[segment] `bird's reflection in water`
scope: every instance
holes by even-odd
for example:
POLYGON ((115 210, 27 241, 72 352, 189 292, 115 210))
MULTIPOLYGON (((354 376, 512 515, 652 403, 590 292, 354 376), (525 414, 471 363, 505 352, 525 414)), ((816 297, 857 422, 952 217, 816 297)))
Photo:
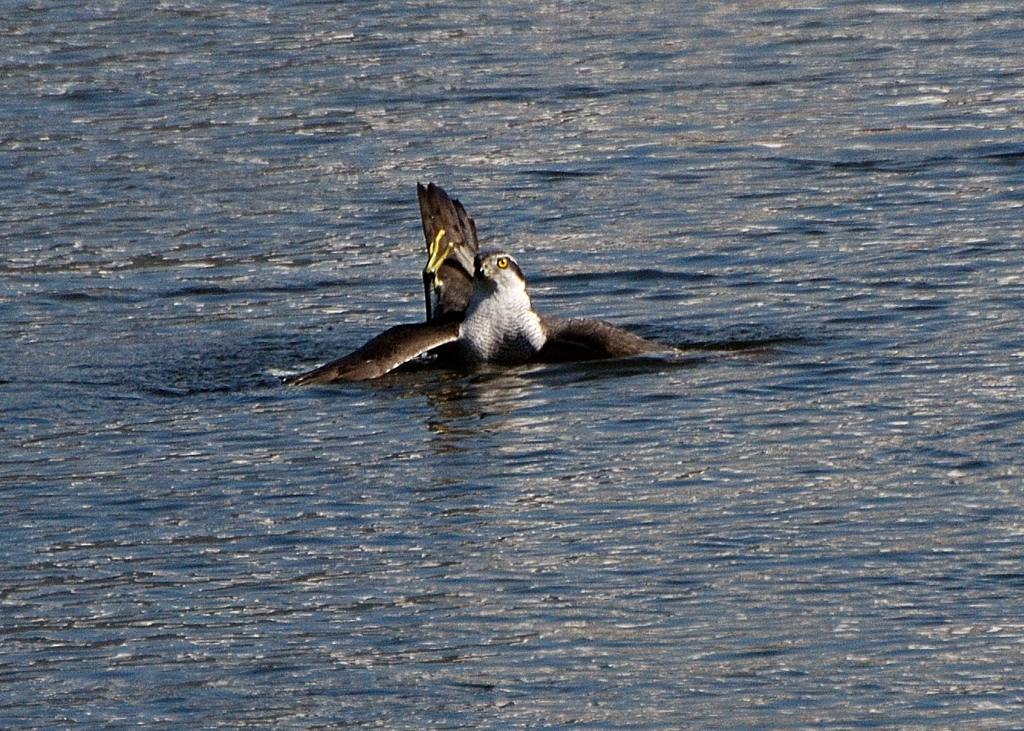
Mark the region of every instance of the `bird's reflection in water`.
POLYGON ((531 365, 515 367, 482 366, 471 371, 440 371, 426 363, 386 376, 374 384, 405 398, 425 399, 431 408, 423 424, 435 437, 432 449, 438 454, 473 452, 486 448, 502 452, 513 445, 520 450, 527 443, 558 443, 557 433, 574 428, 567 412, 574 401, 573 388, 591 388, 594 383, 657 376, 669 370, 695 367, 714 355, 679 353, 553 365, 531 365))
POLYGON ((428 430, 440 436, 467 436, 496 433, 528 421, 538 408, 548 404, 550 399, 544 396, 543 383, 529 375, 529 371, 538 369, 517 369, 514 373, 506 369, 494 368, 481 370, 460 378, 439 380, 423 389, 423 393, 436 414, 427 422, 428 430))

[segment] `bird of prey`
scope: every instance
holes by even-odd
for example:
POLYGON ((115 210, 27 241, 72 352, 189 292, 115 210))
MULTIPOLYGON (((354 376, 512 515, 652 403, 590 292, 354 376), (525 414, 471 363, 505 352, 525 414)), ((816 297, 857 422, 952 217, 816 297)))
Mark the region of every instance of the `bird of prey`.
POLYGON ((502 251, 479 252, 475 224, 458 201, 450 198, 438 185, 417 186, 428 258, 423 274, 427 322, 397 325, 383 332, 353 352, 306 373, 285 378, 286 385, 301 385, 374 379, 426 354, 433 354, 449 365, 550 363, 630 356, 672 349, 601 320, 589 318, 565 319, 537 313, 533 308, 522 271, 513 257, 502 251))

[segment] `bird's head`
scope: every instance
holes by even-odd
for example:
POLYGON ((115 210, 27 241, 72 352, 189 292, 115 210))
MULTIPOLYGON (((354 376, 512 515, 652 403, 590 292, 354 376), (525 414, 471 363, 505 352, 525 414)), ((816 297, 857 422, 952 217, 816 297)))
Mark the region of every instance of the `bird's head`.
POLYGON ((474 285, 486 292, 497 293, 525 292, 526 285, 524 275, 515 260, 509 255, 503 252, 482 252, 475 257, 474 268, 474 285))

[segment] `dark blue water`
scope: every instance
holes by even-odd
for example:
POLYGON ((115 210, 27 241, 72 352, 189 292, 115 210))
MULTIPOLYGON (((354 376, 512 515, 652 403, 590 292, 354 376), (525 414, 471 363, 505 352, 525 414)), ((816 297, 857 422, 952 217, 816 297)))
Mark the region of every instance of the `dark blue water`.
POLYGON ((289 3, 223 6, 17 3, 4 7, 0 68, 0 720, 5 728, 382 728, 921 729, 1024 727, 1024 58, 1024 12, 1009 3, 862 4, 784 9, 737 3, 289 3), (603 317, 680 348, 679 357, 455 373, 418 368, 371 383, 288 390, 279 379, 349 351, 390 325, 422 319, 422 244, 415 181, 438 181, 475 215, 485 244, 514 252, 542 312, 603 317))

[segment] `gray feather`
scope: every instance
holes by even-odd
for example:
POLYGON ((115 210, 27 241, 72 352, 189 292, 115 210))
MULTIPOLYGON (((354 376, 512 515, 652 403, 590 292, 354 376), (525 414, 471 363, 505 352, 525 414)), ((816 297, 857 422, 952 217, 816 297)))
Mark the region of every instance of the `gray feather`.
POLYGON ((459 324, 457 320, 398 325, 377 336, 355 351, 311 371, 285 379, 285 385, 322 384, 339 381, 356 381, 376 378, 440 346, 453 341, 458 337, 459 324))
POLYGON ((632 356, 665 350, 666 346, 643 338, 605 321, 591 318, 574 318, 568 319, 546 316, 542 316, 541 320, 547 334, 547 340, 540 354, 540 359, 546 362, 560 362, 578 360, 632 356))

